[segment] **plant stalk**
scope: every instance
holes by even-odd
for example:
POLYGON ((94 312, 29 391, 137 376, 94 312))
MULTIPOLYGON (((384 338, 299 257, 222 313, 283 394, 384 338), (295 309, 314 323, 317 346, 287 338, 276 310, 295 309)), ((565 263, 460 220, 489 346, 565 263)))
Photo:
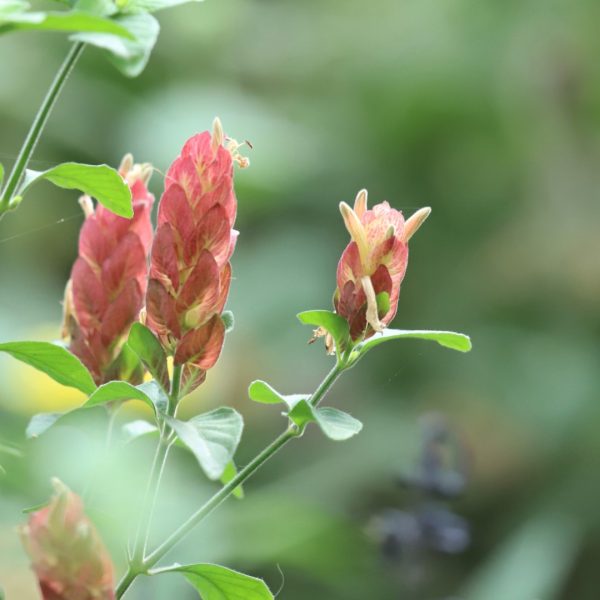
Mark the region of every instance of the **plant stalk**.
MULTIPOLYGON (((296 425, 292 424, 238 473, 235 477, 215 494, 180 526, 158 547, 138 565, 130 565, 127 571, 119 583, 116 590, 116 598, 120 599, 138 575, 146 573, 194 528, 231 495, 236 488, 242 484, 285 445, 291 440, 300 436, 302 432, 296 425)), ((309 401, 313 406, 317 406, 327 393, 346 367, 343 363, 337 362, 310 397, 309 401)))
POLYGON ((5 187, 0 200, 0 217, 11 208, 11 203, 27 166, 47 122, 49 116, 68 77, 80 56, 85 46, 84 42, 76 42, 72 46, 56 75, 36 115, 10 174, 7 179, 5 187))

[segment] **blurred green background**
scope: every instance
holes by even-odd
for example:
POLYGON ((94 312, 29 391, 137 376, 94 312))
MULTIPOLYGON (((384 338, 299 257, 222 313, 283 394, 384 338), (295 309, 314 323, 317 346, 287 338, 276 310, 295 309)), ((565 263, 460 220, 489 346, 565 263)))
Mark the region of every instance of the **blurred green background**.
MULTIPOLYGON (((120 76, 97 49, 88 48, 65 89, 31 165, 38 170, 65 160, 116 165, 126 151, 164 171, 187 137, 208 127, 218 114, 231 137, 251 140, 251 168, 237 173, 240 236, 233 262, 235 277, 228 306, 237 316, 222 359, 183 412, 229 404, 243 413, 247 424, 237 463, 244 464, 283 427, 278 409, 254 405, 245 396, 249 381, 263 377, 285 393, 311 391, 330 366, 321 346, 305 344, 311 332, 294 319, 299 310, 330 307, 337 261, 348 239, 336 206, 368 187, 371 204, 386 199, 407 215, 427 204, 434 212, 414 239, 395 326, 451 329, 471 334, 475 350, 464 356, 425 342, 407 341, 379 347, 335 386, 327 403, 346 409, 366 424, 362 433, 346 443, 332 443, 313 430, 284 450, 247 484, 245 501, 230 500, 170 555, 173 562, 216 561, 266 578, 284 600, 432 599, 499 600, 598 599, 600 548, 600 407, 599 401, 600 190, 600 5, 597 1, 353 0, 209 0, 159 13, 162 34, 145 73, 131 81, 120 76), (423 436, 432 420, 445 422, 461 457, 464 492, 450 502, 397 483, 415 472, 422 458, 423 436), (394 557, 381 544, 381 515, 392 508, 406 517, 433 506, 447 508, 467 521, 470 544, 444 553, 405 530, 394 557)), ((83 496, 120 569, 152 451, 151 443, 117 444, 108 457, 103 453, 104 413, 58 427, 34 442, 25 442, 23 430, 31 413, 75 405, 83 399, 31 369, 0 356, 0 463, 7 472, 0 477, 0 583, 10 600, 39 598, 15 529, 25 507, 42 502, 50 493, 49 477, 58 476, 83 496)), ((74 194, 40 182, 17 210, 0 221, 0 340, 54 339, 59 331, 62 291, 73 261, 82 217, 74 194)), ((0 161, 10 167, 38 104, 69 45, 60 34, 18 33, 0 37, 0 161)), ((166 480, 156 538, 179 522, 212 492, 191 457, 175 451, 166 480)), ((137 582, 128 599, 194 598, 192 590, 171 576, 137 582)), ((133 407, 121 413, 121 423, 140 415, 133 407)), ((155 173, 152 189, 159 196, 163 177, 155 173)))

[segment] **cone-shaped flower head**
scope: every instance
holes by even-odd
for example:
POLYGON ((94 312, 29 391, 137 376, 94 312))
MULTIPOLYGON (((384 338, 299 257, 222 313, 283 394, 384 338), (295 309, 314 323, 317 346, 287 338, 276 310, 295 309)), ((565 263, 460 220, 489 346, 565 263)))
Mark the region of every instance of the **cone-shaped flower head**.
POLYGON ((193 364, 202 374, 214 365, 219 356, 223 344, 225 330, 221 315, 229 290, 231 275, 230 258, 234 250, 237 233, 233 228, 237 207, 233 184, 233 161, 245 167, 248 161, 237 153, 238 144, 232 140, 223 145, 225 140, 220 123, 217 118, 212 133, 206 131, 190 138, 167 172, 164 191, 159 205, 157 230, 152 249, 150 273, 146 302, 146 323, 159 337, 166 348, 174 354, 174 365, 193 364))
POLYGON ((337 274, 337 287, 334 297, 334 309, 349 322, 351 336, 354 341, 369 337, 387 326, 396 314, 401 284, 405 274, 408 258, 408 241, 429 214, 430 208, 422 208, 405 221, 401 212, 394 209, 386 202, 375 205, 372 210, 367 209, 367 190, 361 190, 356 197, 354 209, 342 202, 339 207, 352 239, 344 251, 338 265, 337 274))
POLYGON ((65 293, 63 337, 70 338, 69 349, 87 366, 98 384, 119 377, 118 357, 124 340, 132 323, 136 320, 143 305, 148 273, 148 257, 152 240, 151 210, 154 199, 146 187, 153 169, 148 164, 134 165, 130 154, 123 159, 119 172, 129 184, 132 194, 134 216, 130 219, 117 216, 100 204, 94 209, 91 199, 85 196, 79 200, 86 215, 80 234, 77 259, 74 264, 65 293))
POLYGON ((25 549, 30 558, 44 600, 113 600, 114 575, 112 562, 95 528, 84 513, 82 500, 58 480, 53 480, 55 494, 48 505, 30 514, 28 522, 20 528, 21 539, 25 549))

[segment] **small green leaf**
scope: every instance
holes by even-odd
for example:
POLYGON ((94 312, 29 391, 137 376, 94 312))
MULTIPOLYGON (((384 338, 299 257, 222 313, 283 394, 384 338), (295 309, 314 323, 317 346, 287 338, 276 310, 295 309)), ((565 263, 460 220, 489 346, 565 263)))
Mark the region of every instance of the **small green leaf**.
POLYGON ((240 440, 243 428, 243 420, 240 414, 232 408, 226 407, 221 407, 207 413, 196 416, 185 422, 167 416, 167 422, 176 433, 180 440, 189 448, 210 480, 217 480, 222 476, 228 463, 232 460, 240 440))
POLYGON ((1 162, 0 165, 0 191, 2 186, 4 177, 4 167, 1 162))
POLYGON ((350 415, 335 408, 328 407, 316 408, 317 421, 323 432, 327 437, 335 441, 343 441, 359 433, 363 427, 362 423, 350 415))
POLYGON ((99 16, 106 17, 113 15, 117 12, 117 8, 115 4, 112 0, 77 0, 74 5, 74 9, 80 11, 92 14, 99 16))
POLYGON ((285 403, 290 410, 300 401, 309 397, 309 394, 298 394, 282 395, 267 383, 261 380, 255 380, 250 385, 248 390, 249 398, 256 402, 267 404, 274 404, 285 403))
POLYGON ((412 330, 404 330, 386 329, 381 333, 375 335, 359 345, 357 349, 361 354, 385 342, 398 339, 410 338, 432 340, 445 347, 463 352, 468 352, 472 349, 470 338, 464 334, 446 331, 412 330))
POLYGON ((315 408, 309 402, 302 400, 295 405, 288 415, 291 420, 302 430, 311 422, 316 422, 324 434, 330 439, 336 441, 344 441, 357 434, 362 430, 362 423, 350 415, 337 409, 329 407, 315 408))
POLYGON ((144 12, 133 14, 118 15, 112 19, 131 33, 133 37, 132 42, 113 35, 98 33, 81 33, 71 36, 71 40, 84 42, 108 51, 111 62, 125 75, 129 77, 135 77, 141 73, 146 65, 157 40, 160 29, 158 22, 151 14, 144 12))
POLYGON ((197 564, 193 565, 179 565, 148 571, 152 576, 165 573, 178 572, 184 575, 188 581, 196 590, 203 600, 275 600, 273 595, 263 580, 215 564, 197 564))
POLYGON ((144 364, 153 377, 158 381, 167 393, 170 386, 166 355, 162 346, 150 329, 140 323, 134 323, 131 327, 127 343, 129 347, 133 350, 144 364))
POLYGON ((75 32, 88 32, 92 35, 112 35, 118 39, 125 38, 133 40, 134 36, 129 29, 116 21, 84 12, 75 11, 55 12, 36 12, 0 11, 0 34, 16 30, 41 30, 75 32))
POLYGON ((339 315, 331 311, 325 310, 313 310, 300 313, 297 316, 302 323, 323 328, 330 333, 334 340, 336 345, 336 350, 341 350, 345 348, 349 338, 349 327, 347 321, 339 315))
POLYGON ((232 312, 230 311, 224 311, 221 316, 223 322, 225 326, 225 332, 227 333, 231 332, 234 328, 235 321, 234 320, 234 316, 232 312))
POLYGON ((122 12, 153 12, 193 1, 203 1, 201 0, 118 0, 119 7, 122 12))
POLYGON ((145 420, 139 419, 141 420, 135 420, 127 423, 122 426, 123 442, 128 443, 146 435, 158 434, 158 428, 154 425, 145 420))
POLYGON ((124 381, 111 381, 99 387, 80 408, 89 408, 115 401, 140 400, 147 404, 155 413, 165 410, 168 400, 156 382, 152 381, 144 383, 138 386, 134 386, 124 381))
POLYGON ((106 165, 89 165, 70 162, 72 163, 63 163, 44 172, 27 171, 26 179, 19 192, 20 196, 35 182, 41 179, 45 179, 62 188, 79 190, 96 199, 108 209, 119 216, 129 218, 133 216, 131 193, 129 187, 116 170, 106 165))
POLYGON ((285 400, 284 396, 280 394, 266 382, 261 380, 255 380, 250 385, 248 389, 249 398, 256 402, 268 404, 274 404, 285 403, 285 400))
MULTIPOLYGON (((223 485, 227 485, 231 481, 237 476, 238 472, 234 462, 230 461, 226 466, 221 476, 220 480, 223 485)), ((239 499, 243 499, 245 495, 242 485, 238 485, 232 492, 233 496, 239 499)))
POLYGON ((77 357, 61 346, 46 342, 25 341, 23 342, 0 343, 0 351, 8 353, 17 359, 45 373, 60 384, 78 389, 86 394, 94 393, 96 386, 90 373, 77 357))
POLYGON ((20 13, 25 11, 29 8, 29 4, 22 0, 3 0, 0 4, 0 21, 2 21, 4 16, 9 15, 13 13, 20 13))
POLYGON ((292 408, 288 414, 289 419, 293 422, 302 430, 306 427, 307 424, 311 422, 316 422, 316 417, 314 413, 314 410, 311 404, 305 400, 301 400, 292 408))
POLYGON ((60 419, 68 413, 66 412, 54 412, 52 413, 40 413, 33 416, 27 426, 25 434, 29 439, 38 437, 56 423, 60 419))

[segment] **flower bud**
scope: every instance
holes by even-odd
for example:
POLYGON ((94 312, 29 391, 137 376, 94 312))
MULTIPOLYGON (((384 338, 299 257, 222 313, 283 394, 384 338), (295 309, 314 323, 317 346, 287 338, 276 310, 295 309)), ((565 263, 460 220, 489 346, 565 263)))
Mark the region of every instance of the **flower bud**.
POLYGON ((174 355, 174 365, 192 365, 201 372, 195 374, 196 381, 203 381, 205 371, 214 365, 220 354, 224 339, 225 328, 220 316, 227 298, 231 277, 230 258, 234 250, 237 234, 233 228, 237 207, 233 184, 233 161, 240 162, 237 143, 226 140, 220 121, 215 119, 212 134, 206 131, 190 138, 167 172, 164 192, 161 198, 158 214, 158 227, 152 248, 149 284, 146 299, 146 324, 158 335, 166 349, 174 355))
POLYGON ((79 255, 71 271, 71 277, 65 290, 63 336, 69 340, 69 348, 89 369, 98 385, 119 376, 119 353, 131 325, 137 318, 143 303, 148 272, 147 261, 152 239, 151 210, 154 199, 146 187, 152 169, 148 164, 135 165, 131 155, 126 155, 121 164, 119 172, 131 189, 134 215, 130 220, 116 215, 99 204, 95 209, 89 196, 84 196, 79 200, 86 217, 79 236, 79 255))
POLYGON ((84 513, 82 499, 72 492, 59 480, 53 479, 55 493, 48 505, 30 514, 27 524, 20 527, 20 533, 23 545, 30 558, 44 600, 113 600, 114 573, 111 559, 94 526, 84 513))
POLYGON ((352 340, 357 341, 367 338, 385 328, 396 315, 401 283, 405 274, 408 258, 408 241, 432 211, 428 208, 421 209, 405 222, 401 212, 391 208, 387 202, 380 203, 368 211, 366 190, 361 190, 356 197, 354 209, 342 201, 340 209, 345 224, 351 236, 351 241, 344 251, 338 265, 337 274, 337 287, 334 297, 334 310, 348 321, 352 340))

